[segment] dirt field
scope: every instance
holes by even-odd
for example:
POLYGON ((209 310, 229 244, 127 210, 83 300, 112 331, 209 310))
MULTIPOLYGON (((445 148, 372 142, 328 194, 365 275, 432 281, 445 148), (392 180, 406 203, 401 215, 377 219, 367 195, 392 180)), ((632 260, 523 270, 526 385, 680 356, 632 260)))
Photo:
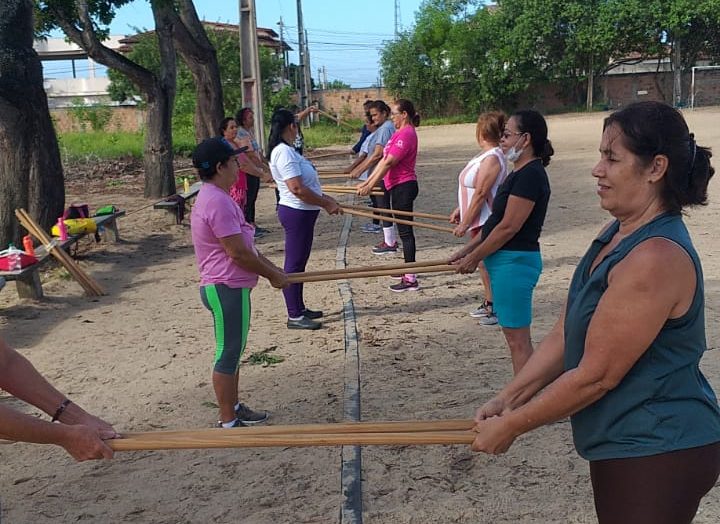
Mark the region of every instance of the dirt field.
MULTIPOLYGON (((216 419, 210 372, 213 347, 211 318, 200 302, 189 228, 168 224, 162 212, 147 209, 131 213, 119 223, 124 242, 113 245, 82 243, 81 263, 103 284, 109 295, 91 300, 82 297, 80 287, 54 271, 44 276, 46 299, 41 302, 18 301, 12 282, 0 294, 0 335, 27 356, 55 384, 77 402, 113 423, 121 431, 210 427, 216 419)), ((272 449, 118 453, 113 461, 76 464, 58 447, 0 444, 2 524, 78 522, 207 523, 335 523, 342 505, 340 448, 272 449)), ((452 275, 423 276, 419 293, 391 294, 388 277, 351 281, 360 344, 361 406, 363 420, 466 418, 511 377, 511 364, 500 328, 480 326, 467 315, 480 299, 479 277, 452 275)), ((562 421, 521 437, 506 455, 493 457, 471 453, 467 447, 365 447, 362 451, 363 520, 367 523, 595 523, 587 463, 574 452, 568 422, 562 421)), ((325 328, 315 333, 287 331, 282 295, 263 281, 253 293, 253 318, 249 344, 241 371, 242 395, 250 405, 271 410, 274 424, 342 421, 345 374, 344 330, 337 282, 310 284, 305 288, 308 306, 326 311, 325 328), (248 357, 264 350, 285 360, 271 367, 248 364, 248 357)), ((533 338, 538 341, 557 318, 575 264, 608 217, 599 207, 590 170, 596 160, 603 114, 551 117, 548 124, 556 153, 549 170, 553 193, 541 245, 545 268, 535 294, 533 338)), ((476 151, 473 125, 419 128, 420 211, 448 213, 455 204, 457 172, 476 151)), ((717 226, 720 221, 720 181, 711 182, 711 205, 692 211, 686 219, 705 266, 708 344, 714 349, 720 342, 720 253, 717 226)), ((99 205, 111 203, 131 211, 146 205, 137 176, 75 178, 69 187, 70 197, 99 205)), ((309 269, 334 268, 342 219, 321 216, 309 269)), ((282 264, 283 231, 275 219, 272 190, 261 191, 258 222, 272 232, 257 243, 262 252, 282 264)), ((359 232, 362 220, 354 219, 347 249, 348 266, 399 261, 401 256, 379 259, 368 250, 380 237, 359 232)), ((720 108, 685 113, 699 142, 720 151, 720 108)), ((419 260, 444 257, 462 243, 448 234, 417 229, 419 260)), ((695 522, 708 524, 720 521, 720 488, 706 496, 695 522)), ((709 351, 702 366, 715 390, 720 392, 720 351, 709 351)), ((5 405, 22 406, 10 398, 0 397, 5 405)))

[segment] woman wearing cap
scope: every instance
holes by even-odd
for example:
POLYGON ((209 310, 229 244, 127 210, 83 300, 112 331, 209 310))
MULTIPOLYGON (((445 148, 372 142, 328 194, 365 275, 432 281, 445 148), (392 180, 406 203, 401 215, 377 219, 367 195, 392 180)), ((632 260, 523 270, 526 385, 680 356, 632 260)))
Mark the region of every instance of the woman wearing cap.
MULTIPOLYGON (((341 210, 337 202, 332 198, 322 193, 320 181, 317 172, 312 164, 295 150, 293 146, 298 133, 298 125, 292 112, 285 109, 279 109, 272 115, 268 149, 268 158, 272 175, 276 183, 279 194, 278 217, 285 231, 285 255, 284 270, 288 273, 304 272, 309 258, 313 241, 315 223, 322 207, 330 214, 340 214, 341 210)), ((303 284, 293 284, 283 290, 288 314, 287 328, 292 329, 318 329, 323 325, 315 320, 323 316, 323 312, 308 309, 303 301, 303 284)))
POLYGON ((271 177, 267 161, 262 157, 262 153, 259 145, 253 134, 254 130, 254 113, 250 107, 244 107, 238 111, 235 118, 237 125, 237 138, 240 144, 248 143, 249 147, 247 154, 250 161, 253 162, 256 168, 262 171, 263 176, 259 177, 249 177, 247 180, 247 196, 244 211, 246 219, 251 225, 255 226, 255 237, 258 238, 266 234, 268 231, 256 225, 256 203, 260 187, 261 181, 270 181, 271 177))
MULTIPOLYGON (((490 216, 494 199, 500 185, 507 176, 507 164, 502 150, 499 145, 507 116, 500 112, 490 112, 479 115, 476 127, 476 140, 482 152, 471 159, 459 175, 458 186, 458 206, 451 214, 450 222, 457 224, 453 232, 456 237, 463 237, 468 231, 472 240, 480 233, 483 225, 490 216)), ((493 310, 493 299, 490 278, 484 266, 481 262, 478 267, 485 294, 485 299, 480 307, 470 313, 471 317, 478 318, 481 325, 497 325, 497 318, 493 310)))
MULTIPOLYGON (((366 182, 358 186, 357 193, 362 196, 367 196, 382 179, 389 197, 390 208, 402 211, 413 211, 413 203, 418 194, 417 177, 415 171, 418 143, 416 128, 420 122, 420 118, 410 100, 400 99, 393 104, 390 115, 396 131, 383 149, 383 155, 366 182)), ((403 246, 404 262, 415 262, 416 250, 413 226, 398 224, 398 230, 403 246)), ((419 286, 415 274, 406 274, 401 276, 400 282, 389 287, 391 291, 398 292, 417 290, 419 286)), ((386 235, 384 242, 372 249, 374 254, 394 253, 397 249, 397 242, 386 235)), ((401 217, 412 221, 412 217, 401 217)), ((384 227, 384 232, 390 229, 384 227)))
POLYGON ((574 444, 580 455, 588 460, 599 524, 668 524, 691 523, 703 496, 714 486, 720 474, 720 410, 714 393, 698 366, 706 348, 702 265, 683 220, 683 208, 707 203, 707 185, 714 172, 709 149, 697 145, 680 112, 660 102, 643 102, 629 105, 606 118, 600 145, 600 159, 591 174, 596 178, 600 204, 614 219, 601 230, 576 268, 563 313, 519 374, 494 398, 477 411, 473 450, 497 454, 506 452, 516 437, 539 426, 571 416, 574 444))
POLYGON ((253 238, 253 227, 247 223, 241 210, 230 196, 230 191, 237 178, 238 165, 236 161, 237 150, 233 150, 221 137, 206 139, 194 149, 192 159, 203 183, 192 210, 192 238, 201 278, 200 287, 202 303, 213 315, 217 345, 212 380, 220 411, 219 426, 229 428, 262 422, 268 418, 268 413, 252 410, 238 399, 239 362, 245 348, 250 324, 250 292, 257 283, 259 275, 268 279, 273 287, 282 288, 287 286, 286 274, 255 249, 253 238))
POLYGON ((529 358, 533 350, 530 334, 530 327, 532 319, 532 295, 542 269, 539 245, 539 238, 546 214, 550 195, 550 185, 545 169, 554 153, 550 142, 547 138, 547 124, 541 114, 531 110, 523 110, 515 113, 509 118, 500 141, 507 160, 514 163, 514 169, 499 188, 493 202, 492 213, 481 229, 483 233, 449 259, 457 265, 459 273, 473 273, 482 260, 489 273, 494 300, 493 309, 501 326, 510 350, 514 373, 518 372, 529 358))

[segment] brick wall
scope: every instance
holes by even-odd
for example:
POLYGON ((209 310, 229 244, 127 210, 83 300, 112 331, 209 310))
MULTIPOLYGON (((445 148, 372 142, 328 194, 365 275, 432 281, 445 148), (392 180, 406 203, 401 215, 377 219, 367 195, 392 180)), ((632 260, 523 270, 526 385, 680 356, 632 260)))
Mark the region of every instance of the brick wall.
POLYGON ((317 101, 322 109, 330 113, 337 114, 342 118, 361 118, 364 116, 362 105, 366 100, 375 100, 382 99, 388 104, 394 99, 385 88, 356 88, 352 89, 318 90, 312 92, 312 102, 317 101))

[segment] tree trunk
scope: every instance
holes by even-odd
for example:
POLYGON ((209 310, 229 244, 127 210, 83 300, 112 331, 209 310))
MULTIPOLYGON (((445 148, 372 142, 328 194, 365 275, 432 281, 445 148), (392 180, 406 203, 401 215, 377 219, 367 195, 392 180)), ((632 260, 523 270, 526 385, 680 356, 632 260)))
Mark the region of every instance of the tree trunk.
POLYGON ((123 73, 147 96, 148 104, 144 157, 145 181, 145 196, 156 198, 172 194, 176 191, 172 162, 173 158, 171 134, 171 114, 175 92, 175 73, 176 69, 174 49, 172 41, 172 6, 166 1, 152 0, 151 4, 155 20, 159 43, 162 67, 159 77, 120 54, 103 45, 94 31, 95 26, 89 14, 87 2, 77 2, 75 12, 70 13, 63 4, 47 3, 47 8, 54 19, 69 39, 82 48, 93 60, 123 73))
POLYGON ((591 56, 589 61, 588 78, 587 90, 586 103, 586 109, 588 112, 592 111, 593 106, 594 82, 594 76, 593 57, 591 56))
POLYGON ((205 139, 218 134, 220 122, 224 117, 223 94, 219 68, 216 52, 206 33, 193 4, 192 0, 179 0, 179 17, 175 20, 173 37, 178 52, 188 67, 193 77, 196 90, 196 103, 194 123, 196 139, 198 143, 205 139))
POLYGON ((681 43, 680 38, 676 38, 673 43, 672 56, 673 82, 673 103, 674 107, 680 107, 682 103, 682 85, 681 76, 682 72, 681 49, 681 43))
POLYGON ((151 93, 147 93, 147 123, 144 153, 144 165, 146 174, 144 196, 156 198, 172 194, 176 191, 173 168, 172 127, 172 111, 176 87, 176 58, 173 40, 173 16, 172 7, 163 2, 151 1, 159 45, 161 69, 156 87, 151 93))
POLYGON ((33 5, 31 0, 3 0, 0 4, 0 249, 4 249, 9 242, 18 244, 24 232, 15 219, 14 212, 16 208, 26 208, 32 216, 44 229, 48 229, 62 213, 64 206, 64 180, 57 140, 49 112, 46 94, 43 87, 42 67, 39 58, 33 48, 33 5))

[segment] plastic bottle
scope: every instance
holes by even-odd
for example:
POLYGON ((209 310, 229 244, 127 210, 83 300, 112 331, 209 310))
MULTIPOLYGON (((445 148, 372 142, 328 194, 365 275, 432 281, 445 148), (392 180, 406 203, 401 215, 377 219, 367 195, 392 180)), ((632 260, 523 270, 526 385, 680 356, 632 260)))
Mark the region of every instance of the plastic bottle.
POLYGON ((190 185, 189 181, 187 177, 184 177, 183 181, 184 187, 184 191, 185 193, 189 193, 190 191, 190 185))
POLYGON ((22 252, 16 248, 13 243, 10 243, 7 250, 8 263, 10 271, 19 270, 21 269, 21 260, 20 256, 22 252))
POLYGON ((35 256, 33 243, 32 239, 30 235, 26 235, 23 239, 23 245, 25 253, 31 256, 35 256))
POLYGON ((61 242, 62 241, 64 241, 68 239, 68 234, 66 225, 63 217, 59 217, 58 220, 57 224, 61 242))

